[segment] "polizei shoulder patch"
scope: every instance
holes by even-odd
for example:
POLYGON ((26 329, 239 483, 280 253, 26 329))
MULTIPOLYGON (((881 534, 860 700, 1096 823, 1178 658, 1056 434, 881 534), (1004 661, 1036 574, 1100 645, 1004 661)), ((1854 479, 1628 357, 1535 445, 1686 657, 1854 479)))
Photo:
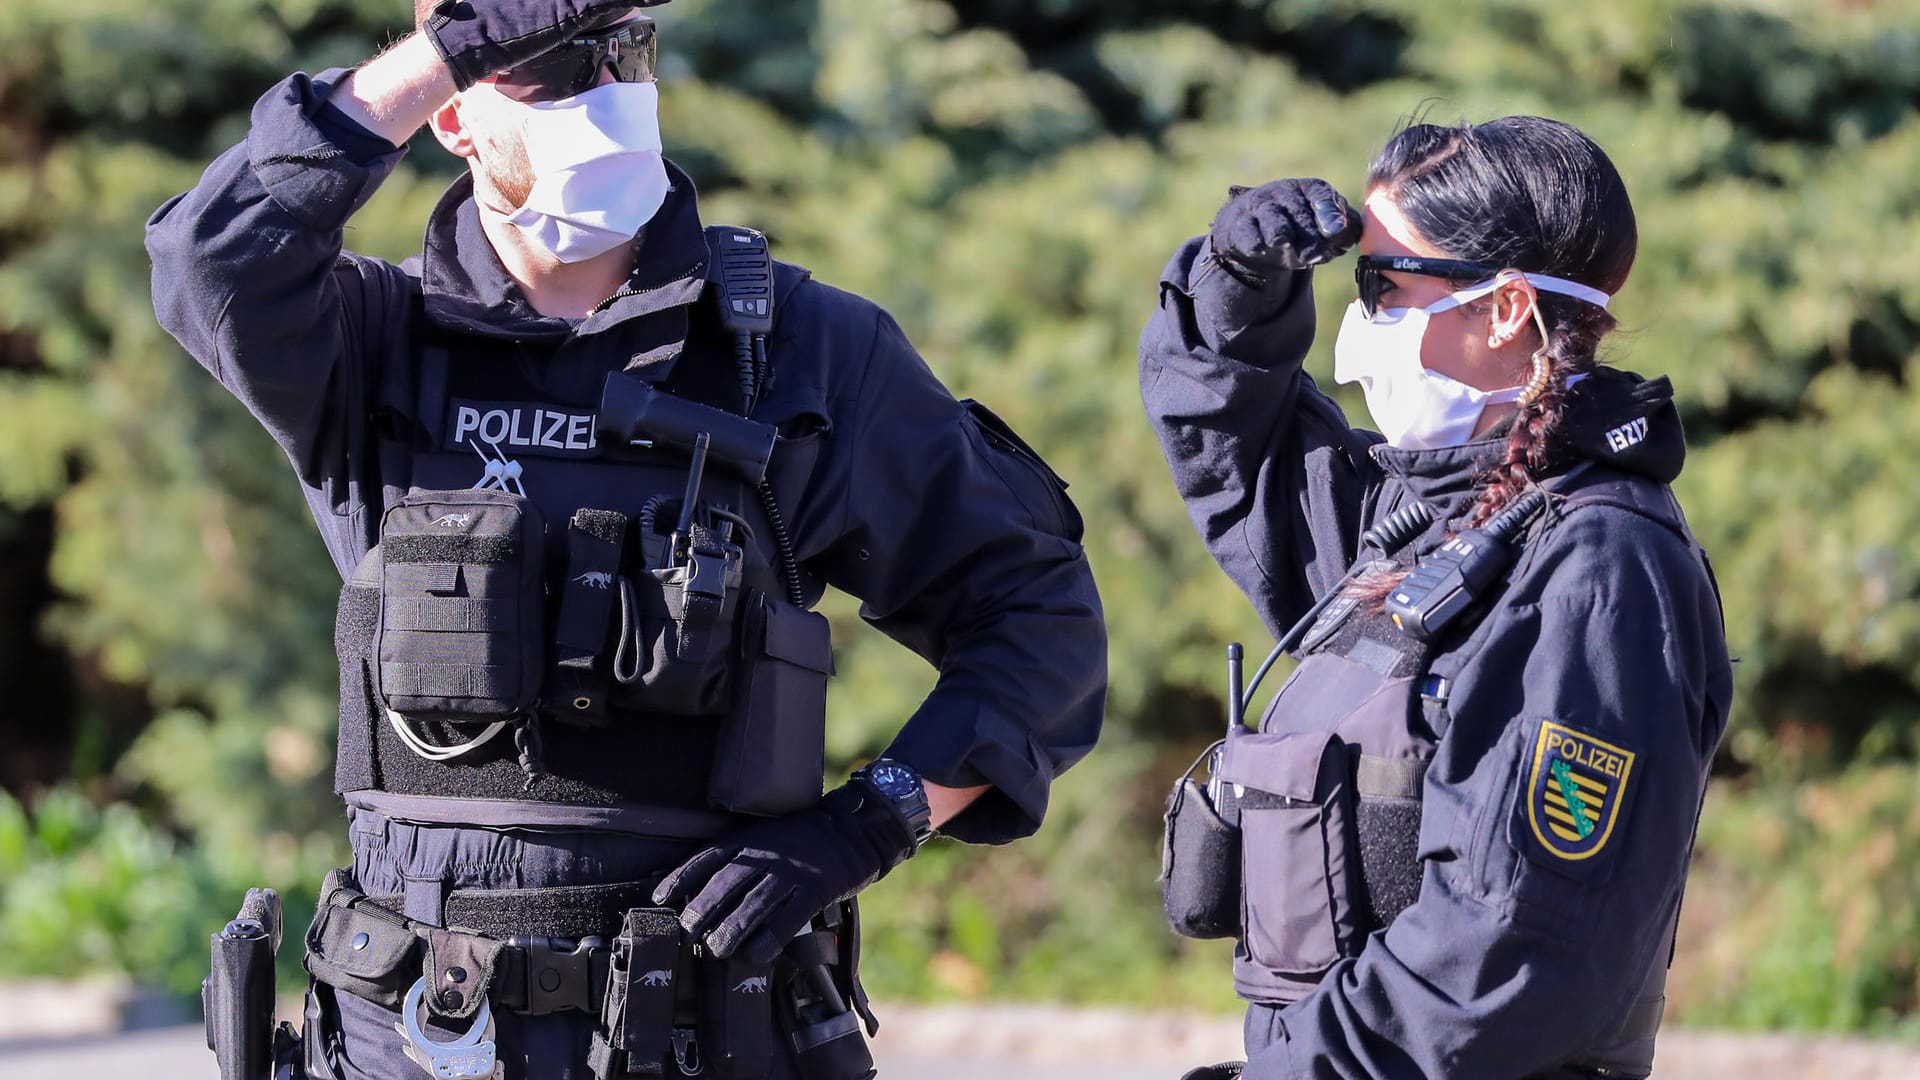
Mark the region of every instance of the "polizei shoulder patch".
POLYGON ((1534 744, 1527 787, 1527 820, 1534 838, 1554 857, 1572 862, 1590 859, 1605 847, 1617 822, 1631 777, 1635 754, 1555 722, 1544 722, 1534 744))

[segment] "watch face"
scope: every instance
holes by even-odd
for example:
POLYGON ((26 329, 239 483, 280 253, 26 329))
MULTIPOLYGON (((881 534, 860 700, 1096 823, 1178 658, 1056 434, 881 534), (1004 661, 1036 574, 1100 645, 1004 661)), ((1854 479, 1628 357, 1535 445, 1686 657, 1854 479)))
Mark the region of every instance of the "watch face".
POLYGON ((909 796, 917 790, 919 785, 917 776, 908 768, 892 763, 879 763, 872 767, 867 775, 874 785, 890 797, 897 798, 909 796))

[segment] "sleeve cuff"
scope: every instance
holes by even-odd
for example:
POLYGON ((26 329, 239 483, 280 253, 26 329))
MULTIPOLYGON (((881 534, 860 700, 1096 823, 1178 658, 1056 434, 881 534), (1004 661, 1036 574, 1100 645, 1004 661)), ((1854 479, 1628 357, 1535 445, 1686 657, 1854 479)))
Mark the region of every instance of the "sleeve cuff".
POLYGON ((1312 270, 1284 272, 1260 286, 1248 285, 1213 254, 1209 237, 1200 237, 1183 247, 1163 276, 1162 287, 1180 292, 1190 302, 1198 343, 1224 357, 1259 369, 1295 369, 1314 333, 1314 311, 1311 298, 1312 270))
POLYGON ((281 207, 301 223, 319 232, 338 229, 362 206, 406 152, 372 134, 326 103, 334 85, 347 74, 346 69, 330 69, 315 78, 299 72, 282 81, 255 103, 246 145, 250 165, 263 187, 281 207))
POLYGON ((331 102, 329 94, 329 100, 323 101, 313 117, 314 127, 325 137, 345 152, 349 161, 363 168, 376 166, 382 157, 401 153, 402 149, 373 133, 350 117, 331 102))
POLYGON ((924 780, 947 787, 961 788, 990 785, 976 802, 937 829, 938 834, 969 843, 1002 844, 1033 834, 1044 819, 1053 769, 1030 735, 996 714, 956 715, 950 710, 923 708, 903 729, 885 754, 911 766, 924 780))

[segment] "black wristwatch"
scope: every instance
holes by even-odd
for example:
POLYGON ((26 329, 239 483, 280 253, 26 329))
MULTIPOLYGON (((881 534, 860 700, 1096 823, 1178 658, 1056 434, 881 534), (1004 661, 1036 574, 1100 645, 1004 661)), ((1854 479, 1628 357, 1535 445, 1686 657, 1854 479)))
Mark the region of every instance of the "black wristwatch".
POLYGON ((882 796, 900 813, 912 832, 916 850, 932 836, 931 811, 924 786, 918 774, 909 766, 891 758, 878 758, 851 774, 853 779, 861 781, 882 796))

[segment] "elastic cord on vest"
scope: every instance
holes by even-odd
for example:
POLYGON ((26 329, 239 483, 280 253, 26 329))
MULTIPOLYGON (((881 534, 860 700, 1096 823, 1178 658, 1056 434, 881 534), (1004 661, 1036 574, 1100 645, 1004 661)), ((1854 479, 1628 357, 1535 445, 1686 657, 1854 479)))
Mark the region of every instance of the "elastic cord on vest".
POLYGON ((432 761, 448 761, 459 757, 487 743, 507 725, 505 721, 493 721, 477 736, 468 742, 444 746, 433 744, 421 738, 401 714, 391 709, 385 709, 386 715, 393 730, 406 746, 421 757, 432 761))

